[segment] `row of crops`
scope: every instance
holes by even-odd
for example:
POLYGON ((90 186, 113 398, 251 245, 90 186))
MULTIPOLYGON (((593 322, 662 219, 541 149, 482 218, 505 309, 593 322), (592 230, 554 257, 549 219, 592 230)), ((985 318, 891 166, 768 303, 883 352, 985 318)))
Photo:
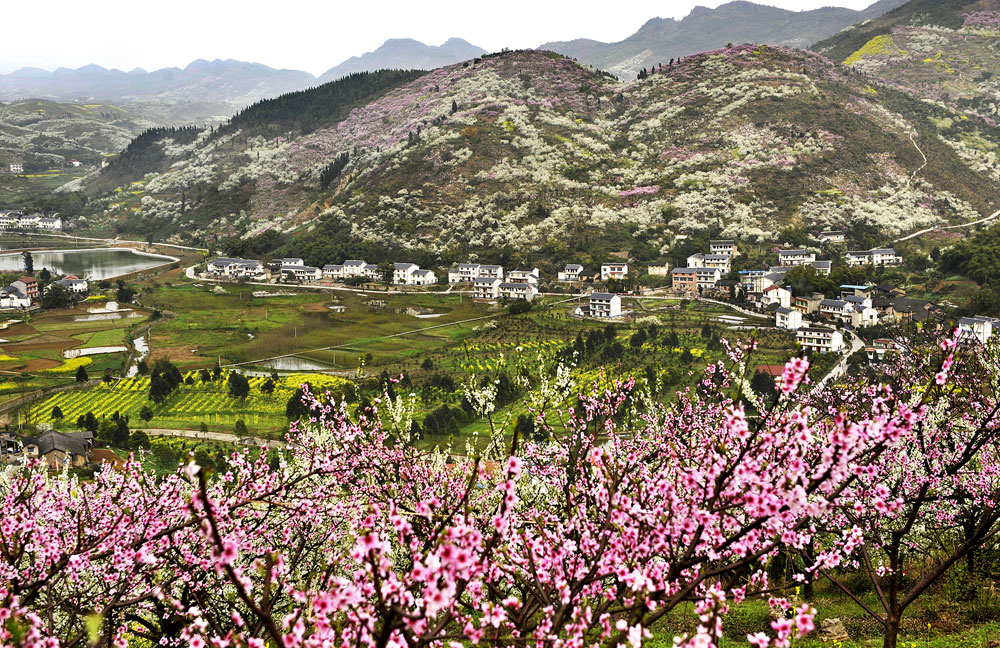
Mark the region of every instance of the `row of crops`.
POLYGON ((63 415, 64 427, 73 423, 81 416, 91 411, 98 418, 111 416, 115 412, 129 417, 133 426, 141 425, 139 414, 143 407, 150 407, 155 415, 148 425, 152 427, 194 428, 203 423, 214 426, 232 426, 236 420, 242 420, 252 429, 280 429, 286 426, 285 409, 288 401, 302 382, 309 382, 319 389, 334 389, 344 385, 344 379, 321 375, 295 374, 279 378, 272 393, 266 394, 259 389, 268 379, 264 377, 250 377, 250 395, 244 399, 233 398, 228 393, 227 372, 223 372, 219 379, 202 383, 198 372, 189 372, 183 375, 185 380, 162 404, 155 404, 148 398, 150 378, 146 376, 137 376, 125 379, 114 385, 103 385, 87 391, 68 391, 55 394, 33 406, 29 414, 30 419, 39 422, 51 420, 53 409, 57 406, 63 415))

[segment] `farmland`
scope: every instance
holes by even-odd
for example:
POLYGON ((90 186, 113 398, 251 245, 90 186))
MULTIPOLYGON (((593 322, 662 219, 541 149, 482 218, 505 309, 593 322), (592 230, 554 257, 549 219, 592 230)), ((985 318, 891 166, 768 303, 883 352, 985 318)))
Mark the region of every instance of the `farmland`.
POLYGON ((132 308, 111 314, 89 312, 90 309, 103 307, 109 298, 98 293, 93 300, 85 301, 70 308, 13 314, 0 322, 0 371, 4 377, 0 381, 0 399, 6 400, 21 393, 73 382, 78 367, 83 366, 90 376, 96 378, 108 373, 121 372, 127 354, 123 351, 71 358, 64 357, 64 353, 72 349, 82 350, 126 345, 130 330, 148 320, 148 313, 142 309, 132 308))
POLYGON ((243 420, 249 428, 259 433, 281 432, 286 428, 285 405, 301 384, 308 381, 318 388, 333 389, 343 387, 347 382, 335 377, 296 374, 279 378, 271 394, 262 393, 261 387, 267 379, 263 377, 250 377, 250 395, 243 400, 229 396, 227 384, 227 372, 221 372, 217 378, 204 382, 196 370, 184 374, 184 383, 160 405, 149 400, 150 377, 136 376, 86 391, 60 392, 34 404, 25 416, 28 423, 49 422, 60 428, 71 429, 79 417, 91 411, 98 419, 111 417, 115 412, 130 418, 130 428, 195 429, 202 424, 211 429, 231 430, 237 420, 243 420), (140 419, 140 409, 150 406, 154 414, 152 420, 146 423, 140 419), (51 414, 55 406, 63 413, 62 419, 53 420, 51 414))

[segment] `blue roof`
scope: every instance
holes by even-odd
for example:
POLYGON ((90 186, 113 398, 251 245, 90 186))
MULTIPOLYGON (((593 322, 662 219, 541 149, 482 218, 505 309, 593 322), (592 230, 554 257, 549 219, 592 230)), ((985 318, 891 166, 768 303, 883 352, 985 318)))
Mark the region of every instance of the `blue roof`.
POLYGON ((840 285, 840 288, 847 288, 864 290, 868 290, 870 286, 862 285, 842 284, 844 285, 840 285))

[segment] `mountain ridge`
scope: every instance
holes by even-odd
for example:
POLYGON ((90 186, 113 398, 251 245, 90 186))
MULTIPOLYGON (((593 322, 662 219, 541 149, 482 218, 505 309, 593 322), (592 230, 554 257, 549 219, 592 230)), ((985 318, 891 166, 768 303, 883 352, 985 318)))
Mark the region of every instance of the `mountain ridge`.
POLYGON ((555 51, 626 79, 634 77, 641 69, 653 67, 672 59, 718 48, 727 43, 751 42, 805 48, 810 44, 861 21, 869 19, 902 4, 906 0, 881 0, 860 11, 839 7, 826 7, 805 11, 793 11, 742 0, 734 0, 713 9, 698 5, 681 20, 670 18, 653 18, 647 21, 634 33, 621 41, 610 43, 589 39, 543 43, 538 49, 555 51))
POLYGON ((624 83, 557 54, 532 50, 504 52, 427 72, 381 91, 331 120, 303 130, 285 126, 281 138, 234 127, 180 141, 150 141, 149 146, 163 152, 162 164, 138 177, 121 177, 141 198, 99 192, 90 203, 108 211, 94 216, 93 227, 149 232, 181 242, 256 235, 269 229, 287 232, 313 261, 378 248, 430 264, 513 249, 526 256, 593 261, 622 248, 640 259, 656 258, 684 234, 710 232, 765 244, 789 229, 845 228, 877 245, 903 233, 941 223, 969 222, 1000 202, 1000 190, 986 175, 966 163, 934 125, 934 120, 952 118, 958 131, 1000 143, 1000 130, 976 118, 965 120, 945 106, 931 106, 901 91, 868 79, 813 53, 782 47, 743 45, 690 56, 643 79, 624 83))

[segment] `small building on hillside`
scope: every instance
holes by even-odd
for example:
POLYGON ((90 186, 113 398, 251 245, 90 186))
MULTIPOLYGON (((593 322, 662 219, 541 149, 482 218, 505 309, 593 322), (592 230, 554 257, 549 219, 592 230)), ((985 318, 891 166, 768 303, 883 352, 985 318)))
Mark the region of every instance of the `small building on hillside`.
POLYGON ((560 282, 571 282, 582 281, 581 277, 584 272, 583 266, 579 264, 566 264, 563 270, 558 272, 557 279, 560 282))
POLYGON ((711 240, 709 243, 709 254, 719 254, 734 257, 738 255, 738 247, 735 240, 711 240))
POLYGON ((762 291, 762 302, 764 306, 777 303, 780 307, 791 308, 792 293, 789 290, 773 285, 762 291))
POLYGON ((590 317, 599 318, 615 318, 621 316, 621 299, 619 295, 612 293, 598 292, 590 293, 589 300, 589 308, 588 312, 590 317))
POLYGON ((778 255, 779 264, 783 266, 789 266, 794 267, 809 264, 817 260, 815 253, 804 249, 790 249, 788 250, 779 250, 778 255))
POLYGON ((816 260, 809 263, 819 274, 826 275, 830 275, 832 268, 832 262, 828 260, 816 260))
POLYGON ((844 231, 829 230, 818 233, 820 234, 816 237, 818 241, 838 244, 846 242, 846 237, 844 231))
POLYGON ((665 261, 657 264, 650 264, 647 269, 647 274, 650 276, 663 277, 667 277, 670 275, 671 265, 665 261))
POLYGON ((606 281, 610 279, 620 280, 626 278, 628 274, 628 265, 625 263, 606 263, 601 265, 601 280, 606 281))
POLYGON ((806 315, 819 312, 821 304, 825 297, 824 297, 823 293, 813 293, 812 295, 795 297, 793 301, 793 307, 806 315))

